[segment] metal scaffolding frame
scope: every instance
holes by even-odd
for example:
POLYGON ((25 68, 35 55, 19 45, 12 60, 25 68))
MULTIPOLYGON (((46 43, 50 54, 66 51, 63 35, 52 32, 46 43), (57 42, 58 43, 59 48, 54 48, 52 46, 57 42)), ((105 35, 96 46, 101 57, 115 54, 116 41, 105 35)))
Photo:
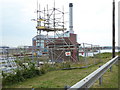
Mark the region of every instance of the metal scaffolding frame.
MULTIPOLYGON (((65 59, 64 56, 62 58, 63 53, 64 55, 66 50, 68 51, 72 51, 74 49, 78 49, 77 45, 71 45, 72 42, 69 37, 64 37, 66 36, 64 35, 65 33, 65 29, 66 31, 64 17, 65 13, 64 10, 64 6, 62 11, 58 10, 60 9, 55 8, 55 1, 54 3, 54 7, 51 9, 48 8, 48 4, 47 6, 47 10, 45 7, 44 10, 39 10, 41 9, 40 7, 40 3, 39 5, 37 1, 37 19, 34 21, 37 21, 37 25, 36 27, 37 31, 37 35, 36 39, 37 47, 40 48, 34 51, 41 53, 46 49, 48 53, 47 54, 51 60, 57 60, 61 58, 63 60, 65 59), (43 32, 46 32, 46 35, 43 35, 46 37, 41 37, 43 32), (42 41, 43 39, 44 41, 43 43, 46 44, 46 46, 45 44, 43 49, 42 45, 42 41), (53 33, 52 34, 53 37, 49 37, 49 33, 53 33), (65 39, 66 38, 70 41, 68 43, 65 39), (56 51, 60 51, 60 54, 56 53, 56 51), (59 41, 60 45, 58 43, 59 41), (73 47, 73 48, 70 47, 74 46, 73 47)), ((77 61, 76 59, 71 56, 69 57, 75 60, 73 61, 77 61)))

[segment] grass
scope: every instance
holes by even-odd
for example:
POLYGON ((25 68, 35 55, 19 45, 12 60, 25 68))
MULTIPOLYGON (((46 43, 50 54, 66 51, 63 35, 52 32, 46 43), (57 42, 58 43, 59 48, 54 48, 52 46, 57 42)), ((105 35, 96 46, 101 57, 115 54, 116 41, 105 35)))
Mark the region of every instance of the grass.
POLYGON ((6 88, 33 88, 31 87, 38 88, 49 88, 47 87, 52 88, 62 88, 67 85, 71 86, 82 79, 83 78, 98 68, 100 64, 98 65, 96 65, 96 66, 83 69, 67 70, 52 71, 45 74, 46 75, 39 76, 29 79, 24 82, 18 83, 10 86, 6 86, 6 88))
POLYGON ((117 65, 113 65, 112 70, 112 71, 111 73, 109 69, 105 74, 104 74, 102 78, 103 78, 103 80, 102 85, 99 85, 99 81, 95 82, 93 86, 91 87, 94 88, 118 88, 118 66, 117 65))
MULTIPOLYGON (((73 85, 91 73, 106 62, 111 59, 111 54, 109 53, 104 53, 101 58, 103 62, 100 63, 96 65, 94 65, 88 68, 81 69, 65 70, 51 71, 41 76, 37 76, 26 80, 26 81, 18 83, 11 85, 3 87, 6 88, 64 88, 66 85, 71 86, 73 85)), ((118 75, 117 70, 118 72, 118 66, 114 65, 113 68, 113 72, 111 72, 108 70, 109 71, 105 73, 103 77, 103 84, 101 87, 98 83, 98 81, 91 87, 94 88, 117 88, 118 86, 118 75)))

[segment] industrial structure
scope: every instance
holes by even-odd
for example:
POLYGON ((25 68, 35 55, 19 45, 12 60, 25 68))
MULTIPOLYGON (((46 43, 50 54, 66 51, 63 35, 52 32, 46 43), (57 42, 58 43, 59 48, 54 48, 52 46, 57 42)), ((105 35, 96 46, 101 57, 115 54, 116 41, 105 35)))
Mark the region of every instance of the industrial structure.
POLYGON ((51 9, 48 8, 48 4, 47 6, 47 10, 45 7, 44 10, 40 10, 40 5, 37 4, 37 19, 34 21, 37 21, 37 25, 36 27, 37 31, 37 35, 32 39, 33 47, 33 53, 36 53, 38 55, 49 55, 47 56, 51 59, 49 60, 60 60, 64 61, 68 60, 73 61, 78 61, 78 57, 79 47, 80 45, 81 44, 77 43, 77 36, 78 35, 74 34, 73 27, 73 4, 71 3, 69 3, 69 31, 66 31, 64 17, 65 13, 64 10, 64 6, 62 11, 58 10, 60 9, 55 8, 55 4, 54 2, 54 7, 51 9))

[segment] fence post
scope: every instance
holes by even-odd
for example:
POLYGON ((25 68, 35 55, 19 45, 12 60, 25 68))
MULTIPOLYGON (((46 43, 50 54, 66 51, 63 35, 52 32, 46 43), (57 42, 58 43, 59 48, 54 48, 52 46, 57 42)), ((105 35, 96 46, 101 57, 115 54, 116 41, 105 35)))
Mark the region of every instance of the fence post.
MULTIPOLYGON (((102 85, 102 75, 99 79, 99 85, 102 85)), ((100 65, 99 67, 101 67, 100 65)))
POLYGON ((112 72, 112 65, 110 68, 110 72, 112 72))
POLYGON ((66 85, 64 88, 64 90, 66 90, 70 88, 70 86, 66 85))
POLYGON ((31 90, 35 90, 33 87, 31 90))

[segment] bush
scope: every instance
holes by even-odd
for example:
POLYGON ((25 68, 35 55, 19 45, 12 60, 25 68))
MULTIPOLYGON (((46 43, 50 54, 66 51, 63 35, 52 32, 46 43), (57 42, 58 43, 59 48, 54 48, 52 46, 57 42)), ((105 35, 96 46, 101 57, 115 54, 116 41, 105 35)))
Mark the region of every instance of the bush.
POLYGON ((71 67, 70 62, 64 62, 66 63, 62 63, 62 68, 70 68, 71 67))
POLYGON ((41 75, 41 71, 36 69, 35 66, 35 64, 31 63, 30 62, 29 68, 25 68, 21 67, 21 69, 19 69, 15 70, 16 74, 10 73, 4 73, 2 72, 3 79, 2 80, 2 84, 5 85, 14 84, 12 83, 21 82, 25 80, 25 79, 33 77, 37 75, 41 75))
POLYGON ((44 64, 40 69, 41 74, 45 74, 48 70, 49 72, 49 68, 52 67, 48 64, 44 64))
POLYGON ((28 66, 23 67, 23 64, 22 67, 21 65, 19 69, 15 70, 16 74, 12 73, 1 73, 3 74, 3 78, 2 82, 3 80, 3 85, 8 85, 13 84, 18 82, 22 82, 27 79, 30 78, 34 77, 35 76, 44 74, 49 71, 56 70, 58 68, 59 69, 66 68, 70 68, 70 62, 66 62, 64 63, 58 64, 58 67, 57 65, 53 65, 47 64, 47 63, 40 67, 40 69, 36 68, 35 69, 35 64, 30 62, 29 62, 28 66))

